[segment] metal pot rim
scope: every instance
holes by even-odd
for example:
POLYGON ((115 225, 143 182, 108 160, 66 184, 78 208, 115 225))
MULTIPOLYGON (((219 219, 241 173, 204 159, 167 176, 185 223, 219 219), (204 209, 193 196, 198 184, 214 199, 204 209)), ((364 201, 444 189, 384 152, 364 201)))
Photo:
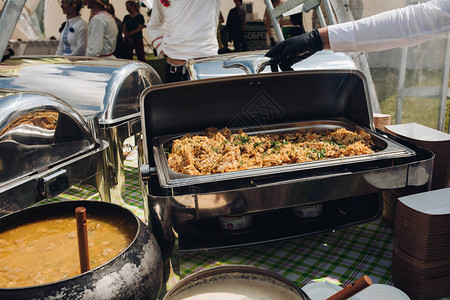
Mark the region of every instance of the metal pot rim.
POLYGON ((263 276, 275 281, 283 283, 287 287, 293 291, 297 293, 305 299, 308 299, 306 293, 299 287, 284 277, 272 271, 258 267, 250 265, 221 265, 200 270, 200 271, 190 274, 184 278, 174 286, 170 289, 164 297, 163 300, 170 300, 172 296, 182 291, 191 287, 189 284, 196 281, 219 275, 228 274, 239 273, 250 275, 263 276))

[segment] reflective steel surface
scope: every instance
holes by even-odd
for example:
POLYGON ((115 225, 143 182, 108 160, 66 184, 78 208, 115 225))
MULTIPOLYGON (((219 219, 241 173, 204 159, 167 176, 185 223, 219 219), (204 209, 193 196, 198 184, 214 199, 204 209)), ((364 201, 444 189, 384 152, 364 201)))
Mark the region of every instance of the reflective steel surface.
MULTIPOLYGON (((268 73, 272 72, 268 64, 269 58, 264 56, 267 51, 251 51, 249 52, 225 54, 202 59, 195 59, 187 61, 187 69, 192 80, 233 76, 249 74, 268 73)), ((331 51, 320 51, 306 59, 291 66, 295 71, 318 70, 356 70, 357 68, 353 60, 347 55, 343 53, 335 53, 331 51)))
POLYGON ((92 130, 81 116, 66 103, 51 95, 45 94, 21 92, 12 90, 0 89, 0 215, 31 205, 43 199, 53 197, 65 190, 75 183, 84 182, 94 185, 104 197, 102 185, 104 181, 102 173, 103 171, 104 153, 108 143, 94 139, 92 130))
POLYGON ((0 148, 2 154, 0 158, 0 181, 4 182, 31 173, 48 166, 90 150, 95 147, 95 142, 84 120, 60 100, 50 96, 22 93, 3 93, 0 102, 0 148))
POLYGON ((124 162, 125 157, 123 153, 124 141, 130 137, 138 137, 141 131, 139 98, 143 90, 149 86, 161 84, 161 79, 154 69, 147 64, 141 62, 128 60, 79 57, 32 56, 12 58, 0 64, 0 87, 9 88, 25 91, 35 91, 49 93, 67 102, 86 120, 94 117, 98 119, 100 127, 100 138, 109 144, 104 171, 104 193, 102 197, 104 201, 109 201, 123 205, 125 197, 125 185, 124 162))
POLYGON ((97 116, 101 125, 114 125, 139 115, 139 101, 140 93, 148 86, 161 83, 159 76, 149 65, 135 61, 80 57, 52 57, 40 56, 38 57, 21 57, 9 59, 1 64, 0 79, 0 87, 28 91, 37 91, 51 94, 69 103, 84 117, 97 116))

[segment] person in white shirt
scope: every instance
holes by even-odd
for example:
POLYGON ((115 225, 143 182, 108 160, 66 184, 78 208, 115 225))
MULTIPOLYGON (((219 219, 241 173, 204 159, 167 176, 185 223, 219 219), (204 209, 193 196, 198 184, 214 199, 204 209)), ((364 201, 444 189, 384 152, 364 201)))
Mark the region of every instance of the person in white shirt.
POLYGON ((313 30, 302 35, 285 40, 266 53, 266 56, 271 57, 271 64, 280 66, 281 70, 290 70, 291 65, 323 49, 330 49, 334 51, 379 51, 397 47, 412 46, 436 38, 440 33, 450 32, 450 0, 431 0, 431 1, 385 12, 356 21, 333 25, 313 30))
POLYGON ((106 10, 109 5, 109 0, 84 0, 85 3, 91 11, 91 18, 89 22, 87 47, 85 56, 114 58, 113 53, 115 49, 118 30, 115 20, 106 10))
POLYGON ((66 14, 67 18, 65 22, 65 26, 62 31, 60 41, 57 50, 56 55, 84 56, 86 52, 88 32, 88 26, 87 22, 81 19, 80 15, 80 11, 83 6, 83 0, 61 0, 61 7, 64 14, 66 14))
POLYGON ((152 46, 158 54, 166 57, 167 61, 165 79, 166 82, 174 82, 186 79, 186 71, 184 67, 185 62, 189 59, 217 55, 218 51, 217 29, 220 10, 221 0, 154 0, 152 12, 147 28, 152 46))

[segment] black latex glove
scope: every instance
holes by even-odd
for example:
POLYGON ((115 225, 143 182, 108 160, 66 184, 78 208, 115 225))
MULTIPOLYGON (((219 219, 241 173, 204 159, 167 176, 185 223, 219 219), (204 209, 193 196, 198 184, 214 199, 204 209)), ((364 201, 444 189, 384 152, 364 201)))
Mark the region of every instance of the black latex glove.
POLYGON ((267 52, 265 56, 271 57, 270 64, 275 66, 279 65, 281 70, 284 71, 292 70, 291 66, 297 62, 302 60, 323 49, 323 45, 322 40, 317 29, 312 30, 312 31, 293 37, 281 42, 276 46, 267 52))

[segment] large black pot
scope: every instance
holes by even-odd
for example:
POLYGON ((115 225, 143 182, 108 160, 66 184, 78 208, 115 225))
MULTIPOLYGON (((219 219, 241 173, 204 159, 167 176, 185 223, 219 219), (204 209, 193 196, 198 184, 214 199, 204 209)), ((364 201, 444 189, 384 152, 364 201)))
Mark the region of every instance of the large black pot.
POLYGON ((0 299, 138 299, 157 299, 163 280, 163 262, 159 246, 149 228, 130 211, 117 205, 106 202, 92 201, 63 201, 37 206, 25 209, 0 218, 0 229, 5 229, 42 218, 63 215, 75 211, 76 206, 84 206, 88 212, 105 215, 109 213, 117 213, 132 226, 136 227, 136 235, 134 239, 126 249, 112 260, 94 269, 74 277, 51 283, 42 285, 18 288, 0 288, 0 299))

